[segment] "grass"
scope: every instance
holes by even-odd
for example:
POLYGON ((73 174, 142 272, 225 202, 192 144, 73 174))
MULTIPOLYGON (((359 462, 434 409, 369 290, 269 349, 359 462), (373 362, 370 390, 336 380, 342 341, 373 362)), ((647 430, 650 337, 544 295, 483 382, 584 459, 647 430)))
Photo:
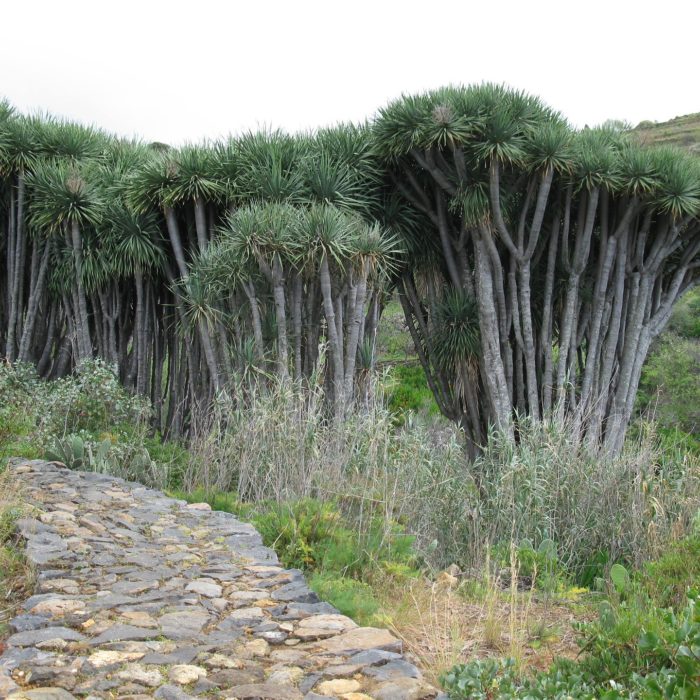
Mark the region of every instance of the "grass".
POLYGON ((692 152, 700 153, 700 112, 677 117, 666 122, 659 123, 647 122, 642 122, 633 130, 644 142, 662 145, 671 145, 686 148, 692 152))
POLYGON ((33 573, 23 554, 15 533, 15 521, 21 515, 23 507, 22 499, 15 480, 10 479, 5 469, 4 464, 0 464, 0 641, 8 632, 7 624, 14 615, 20 603, 30 595, 33 587, 33 573))

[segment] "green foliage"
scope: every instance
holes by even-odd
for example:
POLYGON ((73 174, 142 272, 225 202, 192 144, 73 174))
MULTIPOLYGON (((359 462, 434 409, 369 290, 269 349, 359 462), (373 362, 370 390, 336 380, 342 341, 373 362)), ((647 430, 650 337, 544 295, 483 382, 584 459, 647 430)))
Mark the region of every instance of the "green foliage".
POLYGON ((674 308, 669 324, 668 330, 684 338, 691 339, 700 339, 700 288, 697 288, 685 294, 679 301, 674 308))
POLYGON ((491 559, 499 569, 510 569, 514 566, 518 579, 531 583, 538 589, 548 592, 555 592, 563 589, 567 581, 567 574, 559 561, 556 543, 552 540, 547 538, 541 540, 536 548, 530 539, 524 538, 516 545, 506 541, 499 542, 491 548, 491 559))
POLYGON ((427 382, 424 370, 419 364, 397 364, 392 367, 390 384, 387 392, 389 410, 401 418, 408 412, 417 413, 427 413, 431 415, 439 415, 439 410, 427 382))
POLYGON ((351 514, 342 510, 338 503, 308 498, 280 503, 270 501, 251 504, 238 503, 233 494, 215 493, 210 495, 200 490, 187 494, 177 493, 191 502, 203 499, 215 509, 233 513, 253 523, 261 535, 265 545, 274 548, 284 566, 303 570, 359 579, 366 578, 373 573, 412 573, 415 563, 414 538, 408 535, 395 523, 387 527, 383 519, 375 516, 360 532, 351 514))
POLYGON ((237 501, 233 494, 218 493, 210 494, 200 490, 190 493, 176 493, 191 502, 206 501, 215 509, 233 513, 245 520, 252 522, 260 533, 264 544, 274 549, 285 567, 302 569, 308 574, 310 587, 322 598, 361 624, 375 624, 379 622, 379 603, 372 587, 389 576, 395 579, 417 575, 414 539, 395 524, 387 528, 385 522, 379 517, 372 518, 370 523, 361 526, 351 514, 341 509, 338 503, 308 498, 284 503, 266 502, 243 504, 237 501))
POLYGON ((695 432, 700 421, 700 348, 695 341, 668 333, 664 336, 649 357, 643 369, 638 400, 641 407, 648 407, 654 411, 656 418, 663 427, 668 428, 678 427, 689 433, 695 432))
POLYGON ((350 617, 361 625, 375 625, 382 622, 378 615, 380 606, 371 585, 365 582, 331 573, 316 573, 309 578, 309 586, 324 600, 329 602, 343 614, 350 617))
POLYGON ((485 698, 492 700, 505 700, 511 698, 609 700, 626 698, 684 700, 697 697, 700 692, 700 613, 697 607, 698 594, 691 592, 685 609, 680 613, 661 609, 646 601, 623 602, 616 609, 608 605, 596 622, 579 625, 583 655, 577 661, 557 660, 548 671, 528 675, 519 670, 512 659, 477 661, 456 666, 443 676, 443 685, 452 699, 485 698))
POLYGON ((174 444, 165 448, 154 438, 147 438, 149 407, 145 399, 131 394, 120 384, 114 370, 100 359, 81 364, 75 375, 48 382, 39 380, 33 368, 25 364, 0 365, 0 395, 3 399, 0 409, 0 457, 46 458, 60 461, 74 469, 87 469, 141 481, 160 487, 166 486, 169 480, 180 479, 186 463, 186 452, 174 444), (149 446, 164 459, 158 463, 149 455, 149 446))
POLYGON ((700 581, 700 534, 697 533, 671 544, 659 558, 645 565, 639 577, 642 586, 659 606, 664 608, 669 607, 679 610, 685 601, 687 593, 690 589, 697 586, 700 581))

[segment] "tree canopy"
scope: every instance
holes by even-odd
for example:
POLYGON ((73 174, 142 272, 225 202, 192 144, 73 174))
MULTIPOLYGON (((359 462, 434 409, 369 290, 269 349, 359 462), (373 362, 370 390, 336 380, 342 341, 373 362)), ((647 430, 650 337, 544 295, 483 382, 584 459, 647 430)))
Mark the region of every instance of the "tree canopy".
POLYGON ((397 289, 421 363, 442 413, 463 426, 471 451, 479 450, 493 425, 516 436, 520 418, 570 420, 579 439, 612 452, 620 448, 649 345, 667 322, 673 302, 697 281, 700 258, 700 170, 697 159, 672 149, 644 147, 616 124, 578 131, 534 97, 494 84, 467 87, 451 87, 395 100, 366 125, 342 125, 299 135, 268 131, 178 148, 119 139, 98 130, 44 116, 22 116, 4 102, 0 111, 0 247, 6 272, 0 293, 0 340, 6 359, 33 362, 42 376, 62 376, 87 357, 100 356, 118 365, 121 382, 153 400, 157 428, 177 434, 188 431, 188 409, 223 391, 235 394, 236 378, 274 374, 293 382, 321 376, 337 420, 368 391, 367 374, 374 367, 376 330, 387 298, 397 289))

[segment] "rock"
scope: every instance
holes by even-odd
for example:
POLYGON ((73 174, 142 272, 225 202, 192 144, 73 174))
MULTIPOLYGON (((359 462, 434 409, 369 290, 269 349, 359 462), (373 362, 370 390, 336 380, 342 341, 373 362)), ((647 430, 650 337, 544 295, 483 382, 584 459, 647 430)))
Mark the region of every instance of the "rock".
POLYGON ((401 658, 401 655, 397 653, 378 649, 370 649, 370 650, 359 652, 348 659, 347 663, 352 664, 358 664, 364 666, 368 666, 379 665, 388 662, 388 661, 401 658))
POLYGON ((356 623, 346 616, 338 614, 321 614, 311 616, 301 620, 294 631, 294 635, 303 640, 309 640, 325 638, 357 627, 356 623))
POLYGON ((168 676, 170 680, 180 685, 187 685, 207 676, 207 672, 203 667, 181 664, 172 666, 169 671, 168 676))
POLYGON ((220 687, 225 687, 247 685, 264 681, 264 674, 262 669, 256 668, 242 670, 234 669, 226 669, 215 673, 208 676, 208 680, 220 687))
POLYGON ((213 669, 226 669, 230 668, 239 669, 243 667, 242 662, 239 660, 220 653, 215 653, 204 660, 203 665, 208 668, 213 669))
POLYGON ((107 650, 99 650, 90 655, 87 660, 94 668, 102 668, 129 662, 137 661, 145 656, 143 652, 127 652, 107 650))
POLYGON ((156 690, 153 697, 162 700, 194 700, 194 696, 189 695, 184 691, 176 686, 168 685, 163 685, 156 690))
POLYGON ((290 667, 276 670, 268 677, 267 681, 270 683, 279 684, 296 685, 303 676, 305 671, 298 667, 290 667))
POLYGON ((191 611, 185 611, 169 613, 161 616, 158 620, 162 634, 166 637, 172 639, 183 639, 190 638, 198 634, 209 621, 209 615, 202 611, 193 610, 191 611))
POLYGON ((374 688, 372 692, 375 700, 424 700, 428 698, 434 698, 437 693, 433 688, 419 680, 411 678, 403 678, 388 682, 374 688))
POLYGON ((21 646, 25 647, 32 646, 40 642, 49 640, 60 639, 68 641, 81 641, 85 639, 83 635, 72 629, 65 627, 47 627, 39 629, 20 632, 10 636, 6 641, 8 646, 21 646))
POLYGON ((418 668, 414 665, 402 659, 397 659, 380 666, 367 668, 363 673, 374 678, 379 681, 385 681, 403 678, 410 678, 419 679, 422 677, 418 668))
POLYGON ((280 601, 304 603, 318 603, 319 599, 316 593, 310 590, 305 583, 290 583, 279 588, 272 593, 272 599, 280 601))
POLYGON ((128 665, 125 669, 117 673, 116 677, 124 681, 133 682, 150 687, 158 687, 162 682, 162 676, 159 670, 155 669, 147 669, 140 664, 134 663, 128 665))
POLYGON ((38 629, 50 625, 49 617, 37 615, 22 614, 12 619, 9 624, 10 629, 14 632, 20 632, 38 629))
POLYGON ((263 657, 269 655, 269 644, 263 639, 257 639, 247 643, 245 646, 245 650, 250 654, 254 656, 263 657))
POLYGON ((372 649, 381 649, 389 651, 401 651, 402 646, 400 641, 387 630, 367 627, 354 629, 339 635, 318 642, 318 648, 325 652, 333 654, 353 654, 360 651, 372 649))
POLYGON ((201 502, 199 503, 191 503, 184 507, 188 510, 203 511, 211 511, 212 509, 208 503, 201 502))
POLYGON ((128 623, 137 627, 148 628, 154 628, 158 627, 158 623, 152 616, 145 612, 141 611, 128 611, 121 614, 122 617, 126 619, 128 623))
POLYGON ((38 642, 35 646, 39 649, 46 650, 61 651, 65 650, 69 646, 69 642, 59 638, 38 642))
POLYGON ((59 597, 42 601, 28 611, 33 614, 42 615, 60 616, 71 613, 85 610, 85 602, 81 600, 66 599, 59 597))
POLYGON ((130 625, 115 624, 99 635, 89 640, 89 642, 92 646, 96 646, 110 642, 153 639, 154 637, 158 636, 158 632, 154 630, 150 630, 130 625))
POLYGON ((46 687, 42 688, 34 688, 30 690, 22 690, 13 692, 8 696, 8 700, 76 700, 75 696, 68 692, 64 689, 55 687, 46 687))
POLYGON ((228 614, 227 619, 234 621, 237 625, 248 626, 256 624, 264 618, 263 610, 259 607, 243 607, 245 608, 240 608, 228 614))
POLYGON ((210 598, 219 598, 222 593, 222 587, 214 582, 212 579, 202 578, 203 579, 198 579, 188 584, 185 590, 191 592, 210 598))
POLYGON ((335 679, 321 682, 316 688, 318 692, 324 695, 337 696, 345 693, 349 693, 358 691, 361 689, 361 685, 357 680, 343 679, 335 679))
POLYGON ((261 684, 250 684, 233 687, 227 690, 227 697, 239 700, 303 700, 303 696, 297 689, 286 686, 270 683, 263 683, 261 684))

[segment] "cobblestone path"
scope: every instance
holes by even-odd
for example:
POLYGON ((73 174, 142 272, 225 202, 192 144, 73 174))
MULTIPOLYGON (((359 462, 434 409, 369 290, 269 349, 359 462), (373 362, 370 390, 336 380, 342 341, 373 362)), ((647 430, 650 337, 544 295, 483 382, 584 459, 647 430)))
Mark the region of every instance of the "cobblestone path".
POLYGON ((202 504, 188 505, 142 486, 108 476, 71 471, 50 462, 15 462, 10 468, 36 510, 19 521, 28 557, 37 571, 37 593, 24 603, 24 609, 11 623, 11 632, 0 660, 0 697, 33 700, 70 700, 74 698, 164 699, 213 698, 284 700, 343 698, 347 700, 416 700, 435 697, 437 692, 423 681, 419 670, 401 655, 401 642, 386 630, 360 627, 315 596, 298 570, 284 570, 252 526, 202 504))

